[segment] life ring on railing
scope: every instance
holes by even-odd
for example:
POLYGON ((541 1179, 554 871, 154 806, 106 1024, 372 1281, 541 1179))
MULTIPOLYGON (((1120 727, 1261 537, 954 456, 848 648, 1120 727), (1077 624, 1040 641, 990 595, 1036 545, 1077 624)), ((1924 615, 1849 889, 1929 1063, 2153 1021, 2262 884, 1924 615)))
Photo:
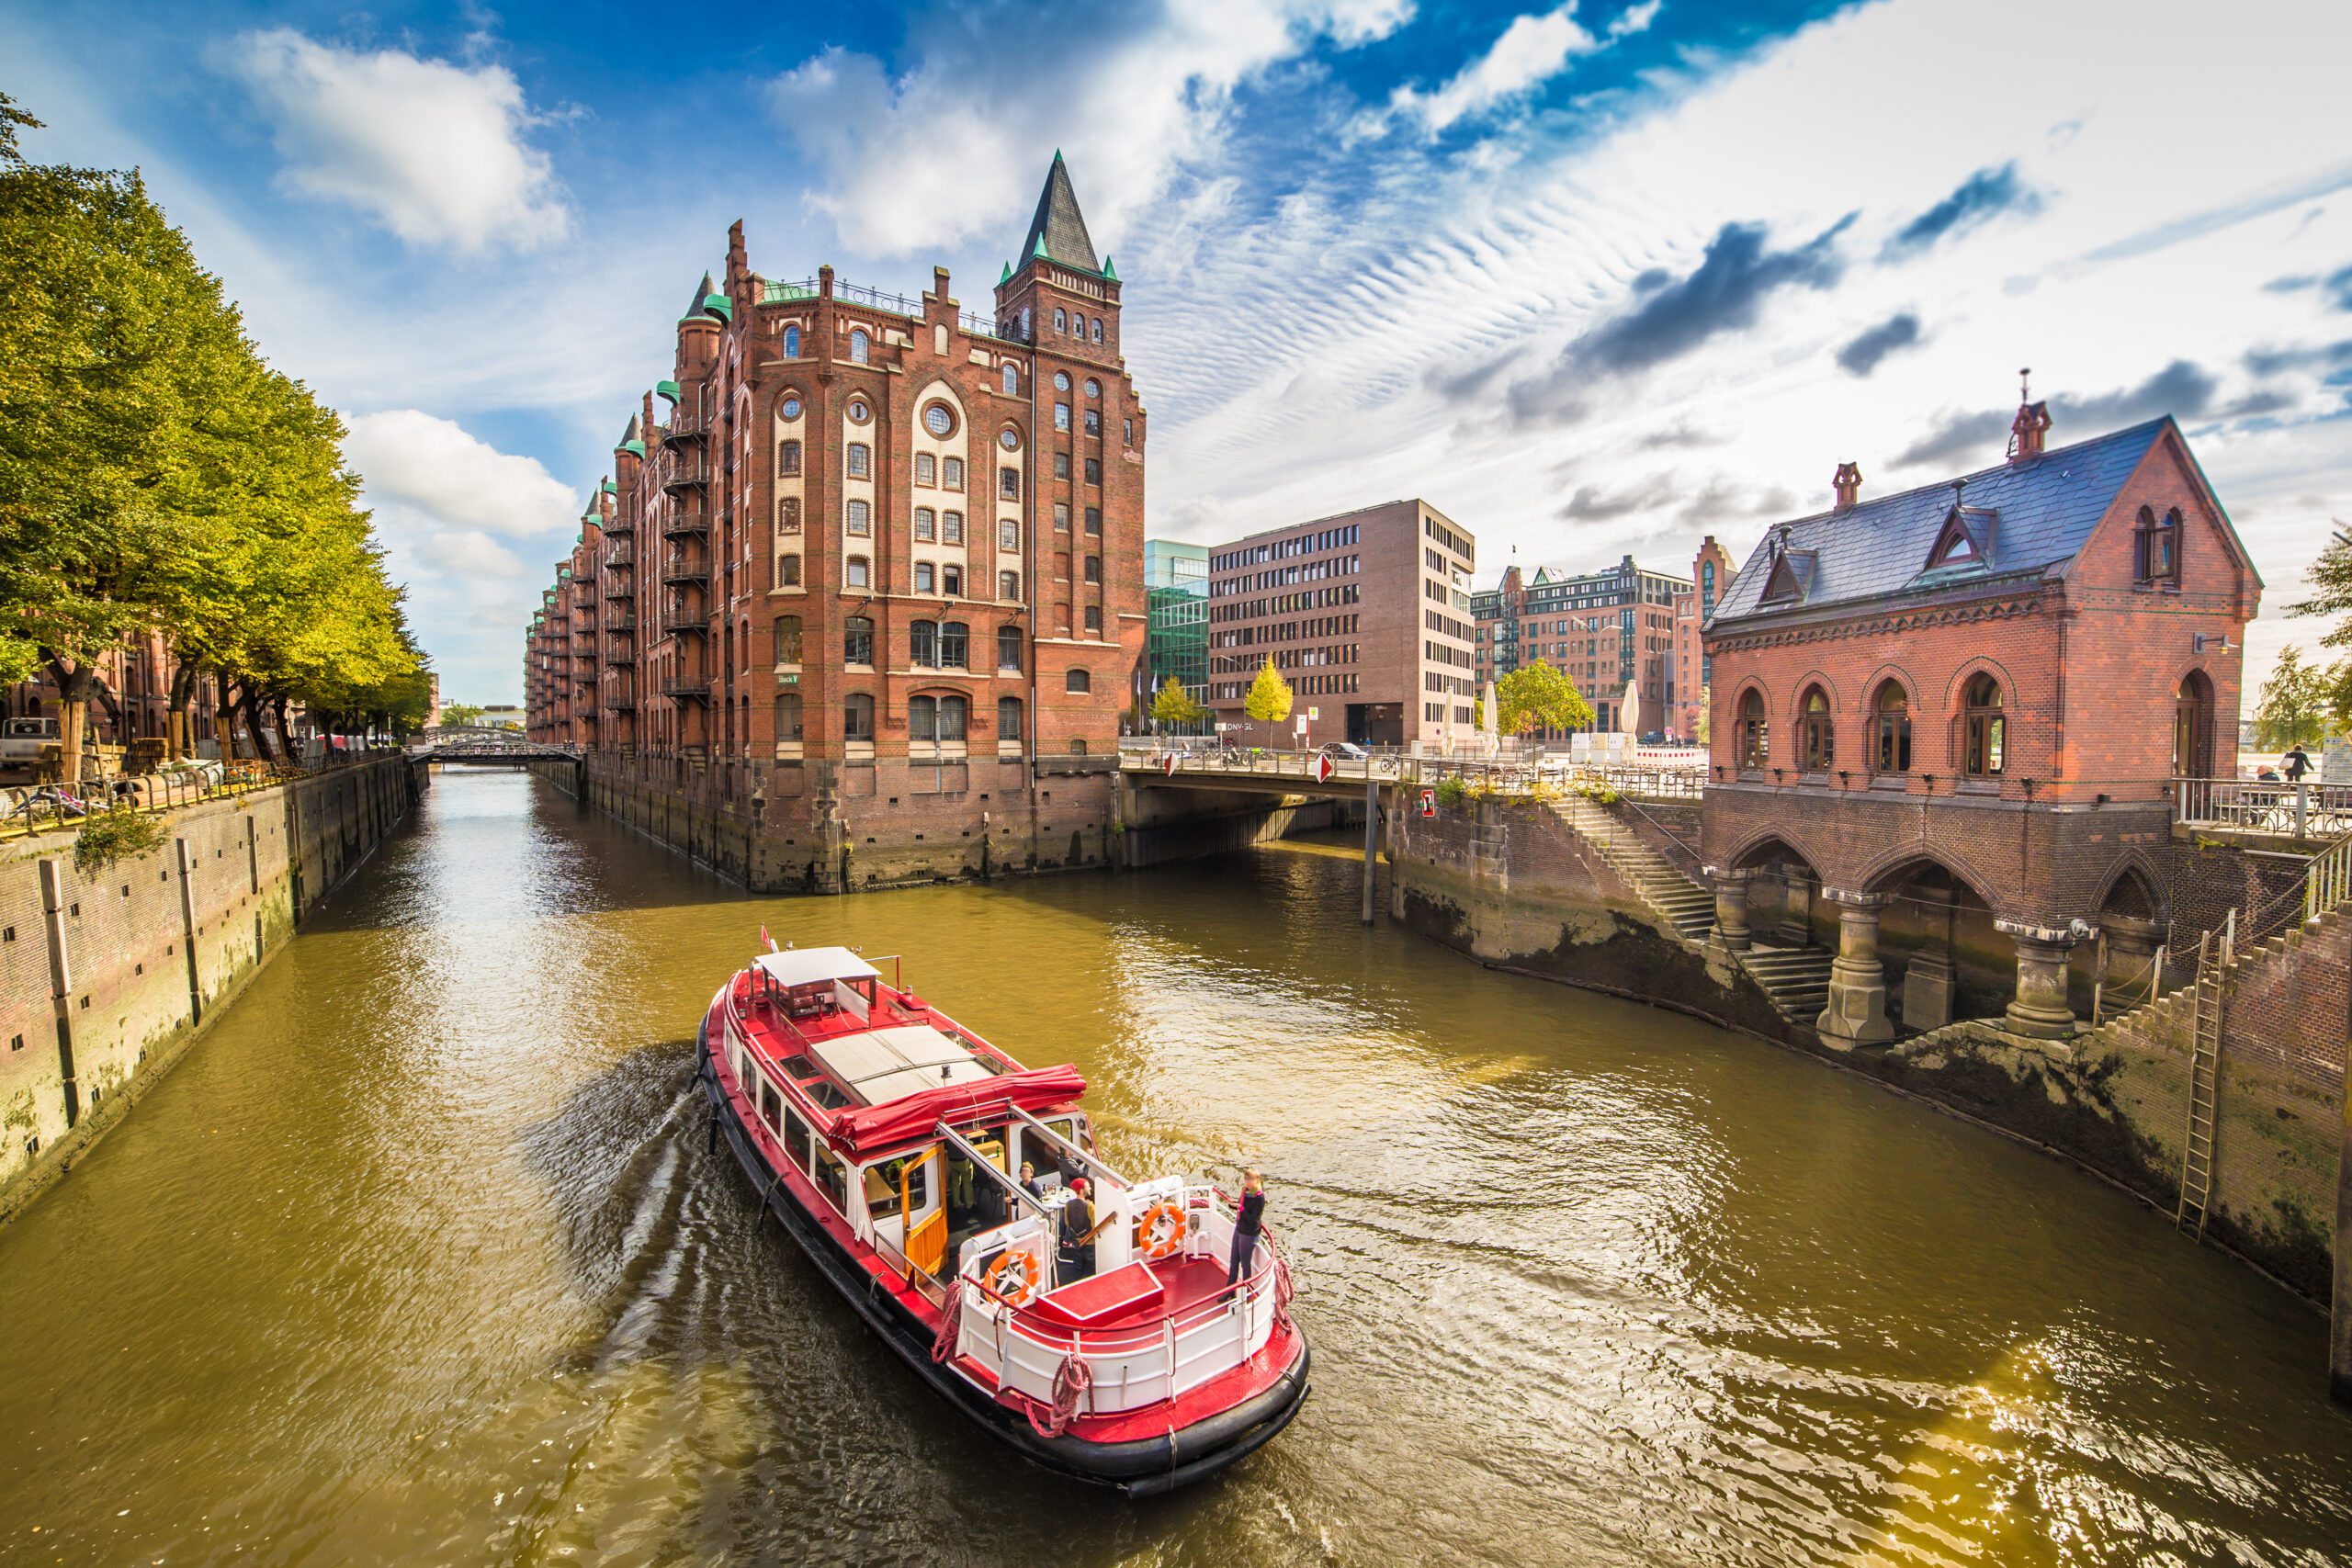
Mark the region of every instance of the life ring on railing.
POLYGON ((1137 1222, 1135 1246, 1145 1260, 1157 1261, 1174 1256, 1189 1231, 1189 1221, 1183 1211, 1173 1201, 1163 1201, 1153 1207, 1137 1222))
POLYGON ((1035 1255, 1028 1250, 1015 1248, 1003 1252, 987 1267, 983 1278, 984 1287, 1012 1306, 1023 1305, 1035 1292, 1040 1280, 1040 1268, 1035 1255), (1009 1275, 1016 1275, 1018 1279, 1002 1285, 999 1282, 1009 1275))

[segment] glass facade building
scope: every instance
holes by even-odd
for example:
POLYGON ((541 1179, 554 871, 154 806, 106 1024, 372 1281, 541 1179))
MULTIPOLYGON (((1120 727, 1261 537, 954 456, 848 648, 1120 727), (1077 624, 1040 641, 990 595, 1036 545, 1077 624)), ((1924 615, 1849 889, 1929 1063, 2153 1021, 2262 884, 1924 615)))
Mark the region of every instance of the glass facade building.
MULTIPOLYGON (((1154 696, 1172 675, 1194 701, 1205 705, 1208 698, 1207 619, 1208 549, 1204 546, 1152 538, 1146 541, 1145 562, 1148 633, 1140 700, 1147 715, 1154 696)), ((1210 728, 1205 720, 1196 728, 1204 732, 1210 728)))

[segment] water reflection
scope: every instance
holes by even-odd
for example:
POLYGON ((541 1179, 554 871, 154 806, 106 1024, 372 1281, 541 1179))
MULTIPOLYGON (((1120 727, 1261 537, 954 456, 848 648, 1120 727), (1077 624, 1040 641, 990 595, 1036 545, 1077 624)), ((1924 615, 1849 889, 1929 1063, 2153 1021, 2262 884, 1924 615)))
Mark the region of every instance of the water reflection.
POLYGON ((29 1560, 633 1561, 1305 1562, 2326 1562, 2352 1540, 2352 1427, 2321 1403, 2322 1322, 2241 1269, 2177 1243, 2130 1201, 2043 1159, 1802 1060, 1674 1015, 1498 975, 1357 919, 1353 861, 1307 845, 1128 877, 1088 876, 822 901, 750 899, 518 775, 436 780, 419 826, 379 855, 71 1180, 0 1236, 0 1421, 17 1460, 0 1477, 4 1551, 29 1560), (690 1023, 763 921, 781 938, 907 953, 919 988, 1035 1064, 1070 1059, 1089 1073, 1113 1159, 1139 1169, 1251 1158, 1266 1166, 1318 1353, 1316 1398, 1285 1437, 1217 1484, 1134 1506, 1028 1471, 915 1385, 758 1215, 691 1096, 690 1023))

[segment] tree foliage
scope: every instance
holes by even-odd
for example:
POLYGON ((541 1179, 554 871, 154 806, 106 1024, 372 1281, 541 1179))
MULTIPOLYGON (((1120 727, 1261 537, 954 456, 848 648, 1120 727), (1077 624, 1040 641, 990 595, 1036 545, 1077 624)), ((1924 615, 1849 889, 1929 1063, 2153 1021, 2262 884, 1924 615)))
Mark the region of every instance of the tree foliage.
POLYGON ((442 706, 441 722, 445 728, 469 728, 480 723, 484 710, 479 705, 457 703, 447 703, 442 706))
POLYGON ((2269 679, 2263 685, 2255 712, 2257 743, 2265 750, 2284 750, 2298 745, 2312 746, 2322 741, 2330 704, 2330 671, 2324 667, 2305 663, 2298 649, 2290 644, 2280 652, 2269 679))
POLYGON ((1250 718, 1263 723, 1279 723, 1288 718, 1293 709, 1293 693, 1269 656, 1254 679, 1244 699, 1244 712, 1250 718))
POLYGON ((1498 712, 1498 729, 1504 734, 1523 735, 1536 729, 1578 730, 1593 723, 1593 709, 1565 673, 1548 664, 1535 663, 1517 668, 1500 678, 1496 685, 1498 712))
POLYGON ((1151 717, 1162 724, 1182 726, 1195 725, 1207 718, 1208 709, 1190 696, 1177 678, 1170 675, 1155 695, 1151 707, 1151 717))
POLYGON ((201 671, 243 709, 257 746, 267 748, 261 719, 297 702, 322 715, 423 717, 424 670, 342 457, 342 423, 300 383, 269 368, 245 333, 240 313, 148 196, 139 174, 29 164, 16 152, 15 128, 35 123, 0 100, 0 680, 44 670, 58 686, 66 776, 76 776, 100 658, 134 638, 161 633, 174 656, 172 750, 187 747, 187 710, 201 671))
MULTIPOLYGON (((2344 618, 2321 636, 2322 646, 2334 649, 2352 648, 2352 530, 2338 521, 2328 544, 2323 548, 2309 573, 2313 592, 2311 597, 2287 607, 2289 615, 2331 615, 2344 618)), ((2313 668, 2325 706, 2325 723, 2339 730, 2352 730, 2352 656, 2322 669, 2313 668)))

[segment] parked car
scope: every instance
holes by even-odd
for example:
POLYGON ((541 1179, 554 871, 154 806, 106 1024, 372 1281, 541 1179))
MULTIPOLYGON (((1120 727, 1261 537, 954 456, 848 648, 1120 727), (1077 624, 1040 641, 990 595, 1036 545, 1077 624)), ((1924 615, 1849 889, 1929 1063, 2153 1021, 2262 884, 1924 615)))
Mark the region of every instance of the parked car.
POLYGON ((1369 754, 1363 747, 1355 743, 1344 741, 1328 742, 1319 748, 1319 754, 1338 761, 1350 761, 1365 760, 1369 754))
POLYGON ((1639 744, 1646 746, 1661 745, 1665 743, 1666 738, 1663 731, 1655 730, 1642 734, 1639 738, 1639 744))

